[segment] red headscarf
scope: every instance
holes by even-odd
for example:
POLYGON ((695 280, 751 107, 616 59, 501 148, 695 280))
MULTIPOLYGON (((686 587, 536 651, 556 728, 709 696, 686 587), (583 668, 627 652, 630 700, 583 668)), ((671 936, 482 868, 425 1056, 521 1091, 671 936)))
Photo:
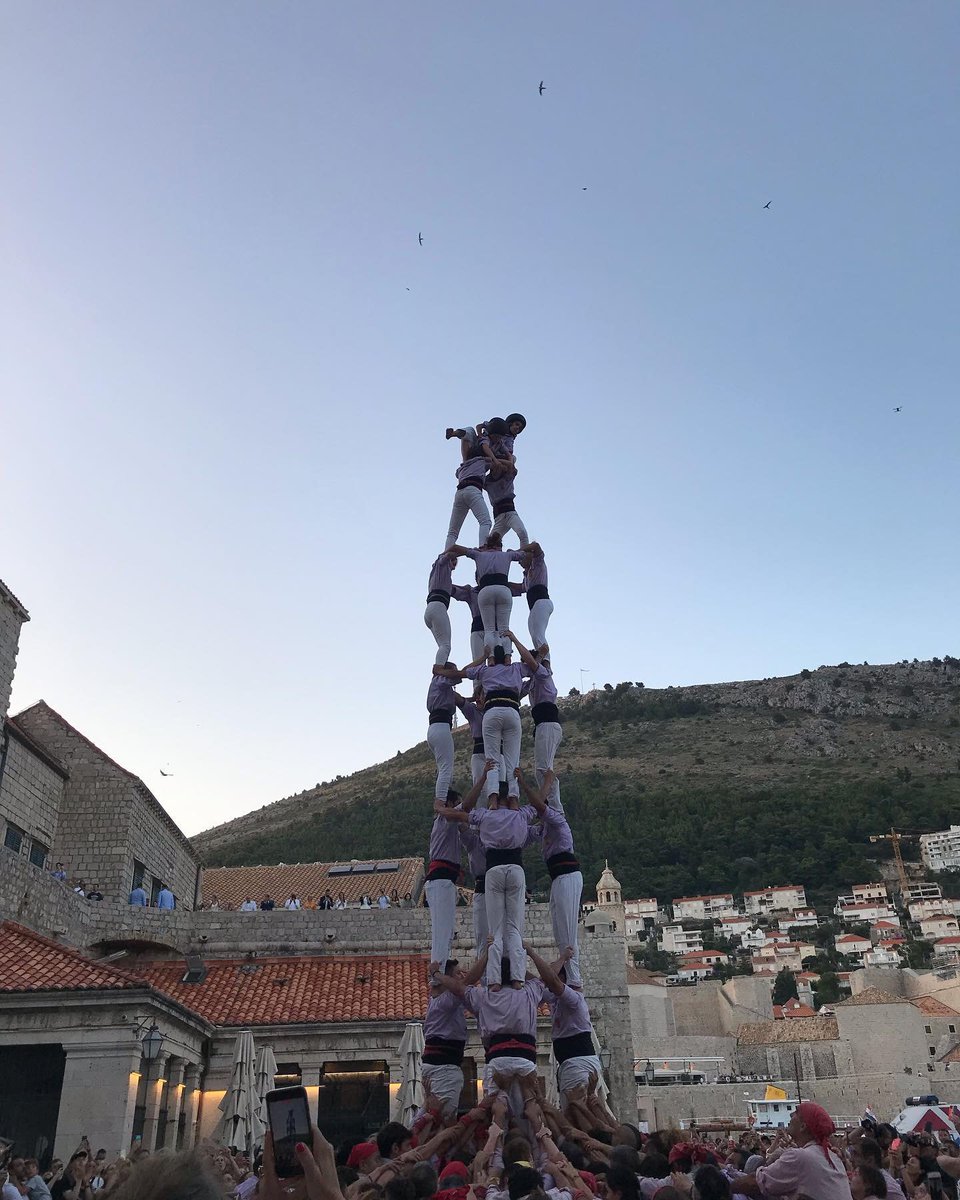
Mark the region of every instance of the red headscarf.
POLYGON ((671 1166, 679 1160, 689 1158, 694 1164, 701 1164, 713 1159, 709 1149, 701 1143, 678 1142, 670 1150, 668 1156, 668 1162, 671 1166))
POLYGON ((829 1164, 835 1165, 830 1154, 829 1139, 836 1129, 834 1122, 824 1108, 814 1102, 806 1101, 799 1104, 796 1111, 800 1119, 812 1138, 823 1150, 829 1164))

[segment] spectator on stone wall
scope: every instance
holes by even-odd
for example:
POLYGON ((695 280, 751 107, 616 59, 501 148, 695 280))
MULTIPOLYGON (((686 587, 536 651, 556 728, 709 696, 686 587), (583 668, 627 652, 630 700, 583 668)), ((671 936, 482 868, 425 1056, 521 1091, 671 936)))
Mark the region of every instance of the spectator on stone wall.
POLYGON ((372 903, 370 895, 365 893, 361 897, 358 907, 368 909, 372 908, 372 903))
POLYGON ((310 895, 303 900, 303 909, 310 911, 314 911, 318 908, 317 900, 310 895))
POLYGON ((275 903, 268 893, 260 903, 260 909, 263 911, 272 911, 276 908, 275 903))
POLYGON ((378 907, 382 910, 391 907, 390 900, 384 891, 382 891, 379 896, 377 902, 378 907))
POLYGON ((73 887, 74 893, 82 897, 86 897, 86 889, 84 879, 77 879, 73 887))
POLYGON ((240 906, 240 912, 249 912, 256 911, 258 907, 257 903, 248 895, 240 906))
POLYGON ((347 905, 345 894, 342 890, 339 894, 334 904, 334 908, 339 910, 346 909, 347 905))
POLYGON ((221 907, 218 896, 213 895, 207 907, 211 911, 220 911, 221 907))
POLYGON ((318 903, 318 909, 326 911, 327 910, 332 910, 335 906, 334 898, 329 893, 324 893, 318 903))
POLYGON ((66 882, 67 878, 67 874, 64 868, 64 864, 61 862, 57 862, 54 871, 51 873, 53 878, 61 881, 66 882))
POLYGON ((129 905, 139 907, 148 907, 148 900, 146 892, 141 884, 137 884, 130 893, 128 901, 129 905))
POLYGON ((302 902, 296 893, 291 893, 290 897, 284 902, 284 909, 291 911, 296 911, 302 909, 302 902))
POLYGON ((160 889, 157 899, 157 909, 168 911, 175 909, 175 897, 171 890, 164 884, 160 889))
POLYGON ((95 883, 94 887, 87 892, 86 898, 91 901, 102 901, 104 897, 98 886, 95 883))

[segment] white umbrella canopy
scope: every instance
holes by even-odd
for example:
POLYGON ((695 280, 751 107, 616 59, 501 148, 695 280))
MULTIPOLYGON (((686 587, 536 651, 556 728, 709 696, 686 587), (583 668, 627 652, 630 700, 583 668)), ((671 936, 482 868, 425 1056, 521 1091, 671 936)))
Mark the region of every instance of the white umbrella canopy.
POLYGON ((257 1053, 255 1077, 255 1087, 258 1117, 264 1130, 269 1127, 266 1099, 267 1094, 274 1089, 277 1066, 275 1055, 271 1045, 262 1045, 257 1053))
POLYGON ((238 1033, 234 1054, 233 1067, 230 1084, 219 1106, 223 1115, 217 1129, 216 1140, 227 1147, 242 1151, 251 1156, 256 1146, 262 1144, 265 1127, 258 1113, 258 1099, 256 1090, 255 1050, 252 1032, 245 1030, 238 1033))
POLYGON ((402 1067, 401 1081, 397 1099, 397 1119, 405 1125, 410 1125, 418 1111, 423 1107, 424 1097, 422 1082, 422 1056, 425 1044, 422 1024, 418 1022, 408 1022, 398 1049, 402 1067))

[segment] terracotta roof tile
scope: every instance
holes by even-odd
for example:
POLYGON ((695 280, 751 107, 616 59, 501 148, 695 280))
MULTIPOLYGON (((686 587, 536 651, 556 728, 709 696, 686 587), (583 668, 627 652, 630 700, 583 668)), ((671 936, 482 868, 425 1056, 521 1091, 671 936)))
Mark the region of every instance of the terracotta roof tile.
POLYGON ((143 988, 143 983, 132 975, 111 965, 101 964, 87 958, 77 950, 63 946, 10 920, 0 923, 0 993, 92 990, 109 990, 143 988))
POLYGON ((955 1017, 960 1014, 957 1010, 950 1007, 933 996, 926 995, 910 998, 910 1003, 926 1015, 933 1016, 955 1017))
POLYGON ((773 1020, 741 1025, 737 1032, 737 1042, 739 1046, 836 1040, 839 1035, 836 1017, 817 1015, 817 1016, 787 1020, 773 1020))
POLYGON ((905 1004, 910 1002, 904 998, 893 995, 875 987, 868 987, 833 1007, 845 1007, 888 1004, 905 1004))
POLYGON ((422 887, 424 871, 423 859, 414 858, 398 858, 386 860, 363 860, 350 863, 317 863, 208 868, 203 869, 202 888, 204 903, 216 896, 221 904, 226 903, 238 906, 249 896, 258 902, 269 894, 279 906, 294 892, 302 899, 309 898, 319 899, 328 891, 335 899, 342 890, 348 903, 357 904, 365 892, 375 901, 382 889, 389 895, 395 888, 402 898, 409 891, 416 900, 422 887), (336 869, 355 867, 367 864, 371 869, 363 873, 337 873, 336 869), (396 869, 388 871, 372 869, 389 863, 396 863, 396 869))
POLYGON ((207 960, 205 981, 198 984, 183 984, 183 962, 165 960, 137 965, 134 973, 158 990, 215 1025, 230 1026, 421 1019, 425 1014, 428 996, 426 978, 427 955, 406 955, 393 957, 292 957, 245 960, 207 960))

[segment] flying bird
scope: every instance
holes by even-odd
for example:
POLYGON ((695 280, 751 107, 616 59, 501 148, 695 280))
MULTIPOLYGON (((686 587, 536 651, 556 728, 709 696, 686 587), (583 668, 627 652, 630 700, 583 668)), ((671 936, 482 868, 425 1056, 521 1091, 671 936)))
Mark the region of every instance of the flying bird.
POLYGON ((538 90, 540 95, 542 95, 545 89, 545 85, 542 79, 539 84, 538 90))
POLYGON ((901 412, 902 410, 901 406, 898 406, 893 409, 894 412, 901 412))
POLYGON ((418 233, 418 239, 419 243, 422 247, 423 243, 423 240, 422 233, 422 232, 418 233))
POLYGON ((171 777, 173 773, 169 773, 162 770, 164 769, 160 769, 160 772, 161 776, 166 777, 171 777))
POLYGON ((771 207, 772 201, 768 201, 763 207, 764 209, 768 209, 771 207))

